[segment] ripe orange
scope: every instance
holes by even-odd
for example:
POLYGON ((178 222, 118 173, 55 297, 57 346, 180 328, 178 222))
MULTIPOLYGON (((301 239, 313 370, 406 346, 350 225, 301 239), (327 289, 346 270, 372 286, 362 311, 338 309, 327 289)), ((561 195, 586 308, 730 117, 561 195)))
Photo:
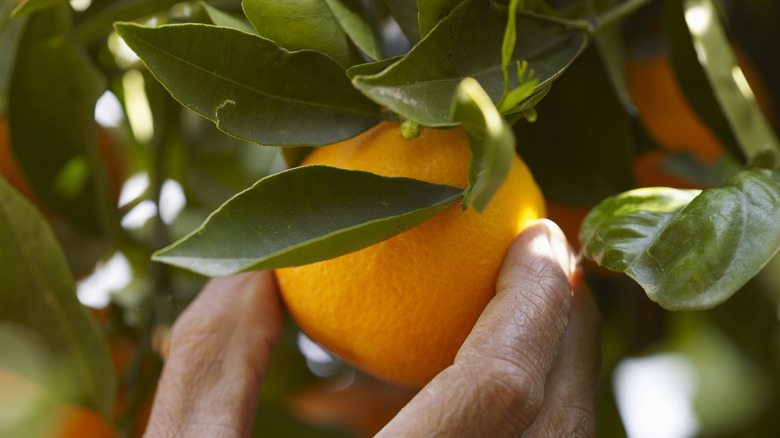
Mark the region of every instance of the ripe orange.
MULTIPOLYGON (((370 374, 394 383, 411 386, 421 386, 450 364, 484 307, 495 293, 495 283, 504 255, 512 241, 528 221, 544 216, 545 210, 542 195, 525 164, 515 156, 508 179, 482 214, 461 210, 457 203, 418 227, 362 250, 332 259, 303 266, 276 270, 281 292, 290 312, 302 329, 313 339, 370 374)), ((467 184, 467 171, 470 149, 463 129, 441 130, 422 128, 420 137, 405 141, 397 123, 385 122, 353 139, 316 149, 301 164, 324 164, 342 168, 364 170, 387 176, 401 176, 464 188, 467 184)))
MULTIPOLYGON (((632 98, 639 112, 639 116, 650 134, 662 145, 669 150, 690 153, 706 164, 711 164, 721 156, 725 147, 712 131, 701 119, 690 104, 681 87, 668 56, 664 52, 645 57, 635 56, 628 57, 625 64, 627 81, 632 98)), ((751 61, 736 44, 734 50, 739 64, 761 110, 769 120, 773 120, 774 112, 764 83, 751 61)), ((659 171, 649 163, 657 164, 658 157, 645 158, 648 163, 641 166, 645 177, 649 173, 659 171)))
POLYGON ((0 369, 0 421, 0 436, 7 434, 17 437, 19 433, 36 438, 114 438, 118 435, 112 425, 96 412, 84 407, 56 400, 45 389, 13 371, 0 369))
POLYGON ((657 141, 670 150, 691 153, 706 163, 713 163, 723 152, 722 144, 710 129, 699 117, 687 100, 674 72, 670 59, 664 54, 649 57, 628 57, 626 64, 626 76, 630 92, 640 116, 648 131, 657 141))
POLYGON ((46 438, 113 438, 117 437, 116 431, 112 428, 108 422, 95 412, 80 406, 66 405, 60 409, 58 423, 52 431, 51 435, 46 434, 46 438))

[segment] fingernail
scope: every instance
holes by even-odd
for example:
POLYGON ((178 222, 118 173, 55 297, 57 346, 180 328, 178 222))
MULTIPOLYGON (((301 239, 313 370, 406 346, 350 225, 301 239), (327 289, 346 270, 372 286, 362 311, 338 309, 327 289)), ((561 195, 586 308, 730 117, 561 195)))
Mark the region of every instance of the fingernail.
POLYGON ((545 225, 550 246, 552 250, 553 256, 556 261, 560 266, 568 279, 571 279, 576 267, 576 263, 573 252, 564 233, 557 224, 549 220, 545 219, 540 221, 545 225))

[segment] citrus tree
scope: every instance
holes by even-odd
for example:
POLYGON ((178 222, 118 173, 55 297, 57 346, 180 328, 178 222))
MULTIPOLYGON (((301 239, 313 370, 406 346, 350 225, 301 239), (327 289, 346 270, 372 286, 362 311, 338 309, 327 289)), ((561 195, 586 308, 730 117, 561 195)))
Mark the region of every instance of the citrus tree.
MULTIPOLYGON (((20 404, 0 385, 0 407, 18 407, 0 419, 0 433, 55 435, 77 420, 97 436, 139 434, 143 429, 170 325, 208 277, 275 268, 289 309, 305 332, 365 371, 401 384, 421 385, 449 361, 490 295, 503 252, 527 220, 546 215, 560 224, 579 253, 586 280, 598 299, 603 318, 604 380, 599 428, 605 437, 625 434, 612 389, 613 370, 626 358, 669 351, 687 357, 700 382, 693 402, 701 435, 759 435, 780 428, 771 408, 778 403, 778 277, 776 255, 780 246, 780 143, 773 128, 780 87, 771 81, 779 71, 765 44, 779 37, 775 25, 780 9, 775 3, 704 0, 303 0, 121 1, 3 0, 0 27, 0 378, 24 389, 20 404), (103 310, 79 304, 76 281, 120 254, 130 274, 103 310), (381 336, 387 284, 408 294, 391 318, 412 340, 434 340, 428 344, 389 344, 381 336), (458 271, 489 292, 475 299, 466 292, 446 295, 454 280, 435 290, 432 279, 458 271), (367 329, 380 327, 364 342, 369 359, 339 342, 367 329), (397 372, 441 347, 441 361, 418 373, 397 372), (180 187, 187 205, 168 215, 170 187, 180 187), (512 224, 496 243, 483 244, 501 221, 512 224), (452 326, 442 315, 469 306, 469 313, 452 326), (120 114, 112 123, 100 114, 112 98, 120 114), (130 215, 151 205, 151 218, 133 226, 130 215), (400 316, 428 301, 430 310, 400 323, 400 316), (314 316, 297 304, 304 299, 327 310, 314 316), (448 176, 433 177, 421 169, 444 169, 448 176), (395 253, 375 249, 402 241, 395 253), (381 151, 358 156, 374 142, 381 151), (135 195, 129 188, 145 180, 135 195), (351 295, 333 293, 343 286, 351 295)), ((282 408, 292 393, 316 381, 297 352, 293 320, 277 352, 260 403, 259 428, 285 436, 342 436, 343 431, 316 428, 282 408)), ((344 412, 398 390, 362 375, 356 384, 374 388, 345 396, 344 412)), ((372 421, 349 420, 335 411, 332 417, 361 435, 375 431, 403 404, 403 392, 372 421)), ((336 376, 355 370, 339 361, 336 376)))

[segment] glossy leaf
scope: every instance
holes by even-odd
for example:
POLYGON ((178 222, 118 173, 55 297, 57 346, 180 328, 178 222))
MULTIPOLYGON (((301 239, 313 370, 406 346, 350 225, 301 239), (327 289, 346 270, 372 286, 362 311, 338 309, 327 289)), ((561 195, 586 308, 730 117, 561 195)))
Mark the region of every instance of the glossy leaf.
POLYGON ((523 120, 514 124, 518 153, 534 172, 534 177, 548 200, 566 205, 592 206, 607 197, 636 187, 632 169, 634 136, 630 118, 614 92, 606 74, 604 65, 595 50, 591 47, 577 59, 565 74, 555 81, 546 97, 534 108, 538 115, 536 122, 530 124, 523 120))
POLYGON ((391 14, 408 40, 414 44, 420 40, 420 32, 418 26, 418 17, 417 0, 384 0, 391 14))
POLYGON ((460 3, 464 0, 417 0, 418 16, 418 25, 421 37, 424 37, 460 3))
MULTIPOLYGON (((56 361, 57 381, 40 381, 36 382, 62 397, 75 402, 83 403, 108 415, 113 406, 116 383, 106 343, 94 319, 76 297, 75 285, 62 252, 51 230, 40 213, 0 176, 0 277, 0 322, 25 327, 39 336, 56 361)), ((27 369, 14 370, 25 376, 27 369)))
POLYGON ((362 171, 345 170, 326 166, 303 166, 266 177, 247 190, 237 195, 212 214, 202 226, 187 237, 155 254, 155 260, 186 268, 203 275, 220 276, 256 269, 272 269, 315 262, 358 250, 412 228, 438 213, 461 196, 462 189, 432 184, 407 178, 389 178, 362 171))
POLYGON ((26 0, 21 3, 12 11, 11 16, 13 18, 17 18, 21 16, 27 15, 40 10, 55 6, 68 4, 68 0, 26 0))
POLYGON ((21 37, 9 82, 8 115, 11 145, 15 156, 37 197, 49 208, 85 231, 99 236, 105 229, 105 183, 97 161, 97 125, 94 120, 94 109, 97 100, 105 88, 105 80, 70 34, 72 28, 70 7, 65 5, 45 9, 29 16, 21 37))
POLYGON ((327 144, 350 138, 378 123, 380 119, 379 107, 354 90, 340 65, 328 57, 314 51, 288 52, 270 41, 238 30, 198 24, 169 25, 153 28, 125 23, 117 25, 117 30, 122 37, 139 55, 155 76, 179 102, 217 124, 218 128, 236 137, 266 145, 290 146, 327 144))
POLYGON ((755 169, 737 173, 717 188, 702 192, 655 188, 639 189, 608 199, 598 206, 586 217, 581 233, 586 255, 609 269, 625 272, 640 284, 652 300, 670 310, 691 310, 711 308, 725 301, 762 269, 780 248, 780 170, 755 169))
POLYGON ((332 57, 346 67, 363 62, 362 58, 341 26, 340 22, 330 9, 327 0, 290 0, 286 1, 268 0, 243 0, 242 6, 247 17, 259 35, 272 41, 284 48, 291 51, 306 49, 311 49, 319 51, 332 57))
POLYGON ((672 35, 672 61, 683 88, 692 105, 718 136, 738 156, 744 155, 750 161, 766 150, 780 159, 780 144, 771 127, 763 115, 737 61, 728 38, 718 15, 718 11, 711 0, 685 0, 681 1, 667 1, 666 21, 672 35))
MULTIPOLYGON (((449 109, 456 89, 462 79, 469 77, 476 78, 495 103, 501 98, 504 86, 501 57, 501 49, 507 16, 499 12, 487 2, 479 0, 467 0, 461 4, 401 60, 377 74, 355 76, 352 81, 356 87, 375 101, 403 116, 424 125, 437 127, 450 126, 449 109)), ((527 19, 518 17, 517 43, 511 61, 526 61, 539 81, 536 90, 540 90, 561 74, 586 46, 587 36, 581 31, 543 24, 527 19)), ((509 73, 512 80, 510 88, 518 87, 516 68, 509 73)))
POLYGON ((373 75, 381 72, 401 59, 402 55, 374 62, 360 64, 353 66, 346 70, 347 76, 351 79, 356 76, 361 75, 373 75))
POLYGON ((208 15, 212 23, 218 26, 234 28, 245 32, 254 34, 256 31, 244 16, 237 16, 221 10, 205 2, 201 2, 200 4, 204 9, 208 15))
POLYGON ((326 0, 328 6, 343 30, 349 37, 356 46, 372 59, 377 60, 382 59, 381 44, 378 33, 373 29, 366 16, 362 6, 360 0, 326 0))
POLYGON ((452 110, 452 120, 460 123, 466 132, 471 149, 471 155, 469 165, 469 184, 463 195, 463 204, 480 213, 484 210, 509 173, 513 161, 515 141, 511 128, 501 116, 493 103, 477 81, 471 78, 466 78, 461 83, 457 90, 452 110))

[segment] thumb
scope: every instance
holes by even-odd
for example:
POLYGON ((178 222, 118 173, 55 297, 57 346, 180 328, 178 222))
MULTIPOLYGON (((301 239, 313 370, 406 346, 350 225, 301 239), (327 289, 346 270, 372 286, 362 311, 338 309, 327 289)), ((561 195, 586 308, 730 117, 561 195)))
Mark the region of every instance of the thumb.
POLYGON ((379 434, 390 436, 420 435, 467 436, 517 436, 533 422, 543 403, 545 381, 556 360, 559 348, 568 323, 571 300, 570 276, 575 266, 573 255, 563 233, 555 224, 547 220, 541 220, 527 227, 513 243, 506 256, 498 278, 496 295, 490 302, 461 348, 453 364, 431 381, 379 434))

